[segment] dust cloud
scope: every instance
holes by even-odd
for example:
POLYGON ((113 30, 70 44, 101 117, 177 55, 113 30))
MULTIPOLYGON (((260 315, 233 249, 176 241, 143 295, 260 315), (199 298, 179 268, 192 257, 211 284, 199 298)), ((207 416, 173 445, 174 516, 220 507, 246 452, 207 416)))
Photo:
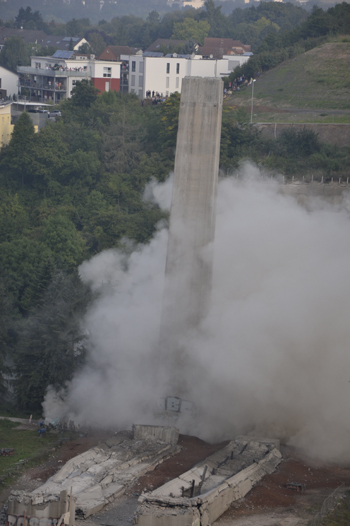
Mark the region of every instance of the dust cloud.
MULTIPOLYGON (((341 461, 350 460, 349 440, 350 436, 349 408, 350 394, 350 281, 347 276, 350 260, 350 229, 349 202, 344 200, 342 207, 333 207, 323 201, 308 202, 308 211, 291 198, 281 194, 279 182, 266 178, 255 166, 246 163, 236 175, 220 182, 218 192, 212 297, 208 314, 197 328, 178 337, 187 355, 179 366, 185 389, 180 393, 166 392, 175 371, 161 368, 158 349, 167 243, 167 227, 161 223, 150 244, 136 247, 127 254, 117 250, 107 250, 80 266, 81 278, 99 293, 84 321, 90 348, 88 363, 69 385, 64 400, 50 388, 44 403, 45 414, 49 417, 63 416, 98 426, 129 426, 133 423, 157 423, 155 409, 161 396, 181 396, 196 403, 196 416, 176 423, 181 430, 210 441, 232 438, 237 433, 257 433, 280 438, 285 442, 300 447, 305 453, 324 460, 341 461)), ((145 198, 158 200, 164 209, 170 206, 171 181, 161 185, 152 184, 147 189, 145 198)))

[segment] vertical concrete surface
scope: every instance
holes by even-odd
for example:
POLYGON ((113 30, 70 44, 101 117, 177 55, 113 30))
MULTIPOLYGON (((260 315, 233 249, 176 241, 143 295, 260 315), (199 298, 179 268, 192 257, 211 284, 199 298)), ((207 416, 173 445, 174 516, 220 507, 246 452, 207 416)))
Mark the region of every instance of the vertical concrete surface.
POLYGON ((184 77, 182 85, 175 163, 174 183, 171 209, 163 307, 160 342, 162 355, 172 356, 178 364, 179 352, 178 339, 188 330, 196 326, 206 312, 211 288, 212 266, 212 247, 215 229, 215 214, 220 148, 223 84, 221 79, 213 78, 184 77))

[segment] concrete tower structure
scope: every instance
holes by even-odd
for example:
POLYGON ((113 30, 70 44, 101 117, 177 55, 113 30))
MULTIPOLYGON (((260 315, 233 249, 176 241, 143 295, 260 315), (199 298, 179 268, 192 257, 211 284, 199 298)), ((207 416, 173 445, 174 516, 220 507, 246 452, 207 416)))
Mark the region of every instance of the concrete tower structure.
POLYGON ((172 197, 163 307, 160 342, 162 355, 170 358, 170 362, 178 362, 182 352, 180 340, 185 333, 196 327, 206 311, 211 288, 212 268, 212 246, 215 230, 215 206, 217 189, 220 147, 223 89, 222 79, 210 78, 186 77, 183 81, 181 97, 175 163, 174 185, 172 197))

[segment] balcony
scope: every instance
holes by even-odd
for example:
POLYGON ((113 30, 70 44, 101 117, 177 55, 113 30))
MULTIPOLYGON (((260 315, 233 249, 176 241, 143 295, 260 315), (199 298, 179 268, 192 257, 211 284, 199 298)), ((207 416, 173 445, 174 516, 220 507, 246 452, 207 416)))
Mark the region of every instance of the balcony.
POLYGON ((84 71, 57 70, 47 69, 41 69, 33 67, 22 66, 18 66, 16 71, 20 74, 27 74, 39 76, 58 77, 82 77, 82 78, 91 76, 91 74, 88 70, 84 71))

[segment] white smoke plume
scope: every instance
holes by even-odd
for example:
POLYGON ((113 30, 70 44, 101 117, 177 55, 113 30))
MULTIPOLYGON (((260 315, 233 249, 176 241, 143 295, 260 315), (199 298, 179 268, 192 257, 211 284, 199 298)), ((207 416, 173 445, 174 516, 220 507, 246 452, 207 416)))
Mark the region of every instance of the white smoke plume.
MULTIPOLYGON (((195 332, 180 335, 188 358, 179 366, 187 388, 186 398, 195 402, 198 415, 190 422, 183 423, 182 430, 211 441, 229 438, 240 432, 255 432, 278 437, 323 460, 349 460, 350 343, 350 281, 347 277, 350 260, 350 220, 347 202, 341 207, 315 201, 306 210, 292 198, 282 195, 278 182, 263 177, 257 168, 247 164, 242 169, 239 177, 225 179, 219 184, 214 255, 213 287, 209 313, 195 332)), ((159 397, 180 394, 165 391, 175 371, 165 371, 158 367, 157 356, 168 231, 162 224, 149 245, 139 246, 128 256, 116 250, 105 251, 80 266, 81 278, 101 293, 83 322, 89 334, 91 351, 88 364, 69 385, 67 398, 61 402, 50 389, 44 403, 46 416, 67 415, 77 421, 104 426, 129 426, 133 423, 155 423, 152 416, 159 397)), ((153 185, 153 195, 160 195, 164 207, 169 206, 170 183, 161 186, 153 185)))

